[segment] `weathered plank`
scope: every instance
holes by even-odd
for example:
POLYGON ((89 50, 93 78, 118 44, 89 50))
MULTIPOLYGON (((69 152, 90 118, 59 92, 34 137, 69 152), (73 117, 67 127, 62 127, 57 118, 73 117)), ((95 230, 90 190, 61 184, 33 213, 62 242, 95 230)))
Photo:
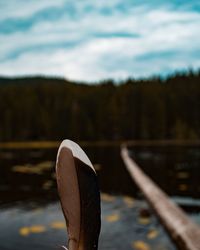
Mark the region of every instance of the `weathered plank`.
POLYGON ((129 156, 127 148, 124 146, 122 146, 121 153, 122 158, 131 176, 137 185, 143 193, 145 197, 155 212, 173 240, 179 249, 183 250, 200 250, 200 227, 190 220, 181 208, 179 207, 149 178, 139 167, 129 156))

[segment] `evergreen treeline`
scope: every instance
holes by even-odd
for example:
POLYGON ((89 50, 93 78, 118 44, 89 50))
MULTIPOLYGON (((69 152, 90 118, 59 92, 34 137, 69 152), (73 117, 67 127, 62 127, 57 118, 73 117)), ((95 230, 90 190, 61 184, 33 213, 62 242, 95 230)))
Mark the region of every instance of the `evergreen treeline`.
POLYGON ((50 140, 60 140, 64 138, 70 138, 76 140, 109 140, 132 139, 200 139, 200 72, 190 72, 184 73, 177 73, 164 80, 157 78, 139 80, 129 79, 117 84, 110 80, 91 85, 82 83, 75 83, 65 80, 40 77, 20 78, 13 79, 5 78, 0 78, 0 141, 50 140))

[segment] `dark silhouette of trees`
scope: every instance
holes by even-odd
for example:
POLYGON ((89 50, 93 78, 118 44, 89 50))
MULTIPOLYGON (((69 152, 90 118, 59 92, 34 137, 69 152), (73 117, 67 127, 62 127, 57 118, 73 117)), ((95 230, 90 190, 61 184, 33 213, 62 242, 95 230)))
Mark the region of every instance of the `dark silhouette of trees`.
POLYGON ((200 139, 200 71, 195 72, 191 71, 183 73, 176 73, 165 79, 157 77, 139 80, 131 79, 117 83, 111 80, 103 81, 97 84, 76 83, 61 79, 40 77, 8 78, 0 78, 0 141, 50 140, 60 140, 64 138, 70 138, 76 140, 89 140, 93 141, 98 140, 145 139, 200 139))

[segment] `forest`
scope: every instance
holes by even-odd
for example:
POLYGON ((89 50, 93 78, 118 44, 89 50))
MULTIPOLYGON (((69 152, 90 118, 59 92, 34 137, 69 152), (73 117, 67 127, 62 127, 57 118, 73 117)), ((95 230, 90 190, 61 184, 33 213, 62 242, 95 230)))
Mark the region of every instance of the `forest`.
POLYGON ((78 82, 74 82, 60 78, 46 77, 39 76, 35 77, 20 77, 16 78, 0 77, 0 141, 29 141, 52 140, 61 140, 64 138, 69 138, 73 140, 98 141, 103 140, 150 140, 181 139, 185 140, 189 139, 194 140, 200 139, 200 71, 195 71, 189 70, 186 72, 177 72, 165 78, 158 77, 154 77, 146 79, 138 79, 130 78, 126 80, 116 82, 110 79, 91 84, 78 82))

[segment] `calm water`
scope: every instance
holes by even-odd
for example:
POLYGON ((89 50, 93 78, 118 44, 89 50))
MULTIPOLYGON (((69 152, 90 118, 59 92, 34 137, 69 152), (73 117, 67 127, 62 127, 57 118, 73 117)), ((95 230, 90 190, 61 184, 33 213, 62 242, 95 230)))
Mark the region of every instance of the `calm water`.
MULTIPOLYGON (((65 244, 66 240, 65 228, 62 215, 58 201, 54 169, 55 167, 56 149, 40 150, 33 150, 0 150, 0 157, 0 249, 36 249, 58 249, 59 245, 65 244)), ((153 249, 175 249, 155 217, 149 212, 149 218, 140 218, 141 209, 147 209, 150 211, 141 194, 130 178, 126 170, 120 157, 120 151, 119 147, 88 147, 84 149, 93 163, 97 171, 98 175, 100 188, 102 193, 102 231, 100 241, 100 249, 115 249, 120 246, 121 249, 137 249, 137 244, 146 244, 153 249), (113 222, 116 227, 110 227, 113 222), (151 239, 151 231, 153 236, 151 239)), ((173 197, 197 223, 200 223, 200 203, 199 199, 200 195, 200 151, 198 147, 188 147, 184 146, 174 147, 140 147, 129 148, 131 155, 147 174, 151 176, 169 195, 173 197)))

